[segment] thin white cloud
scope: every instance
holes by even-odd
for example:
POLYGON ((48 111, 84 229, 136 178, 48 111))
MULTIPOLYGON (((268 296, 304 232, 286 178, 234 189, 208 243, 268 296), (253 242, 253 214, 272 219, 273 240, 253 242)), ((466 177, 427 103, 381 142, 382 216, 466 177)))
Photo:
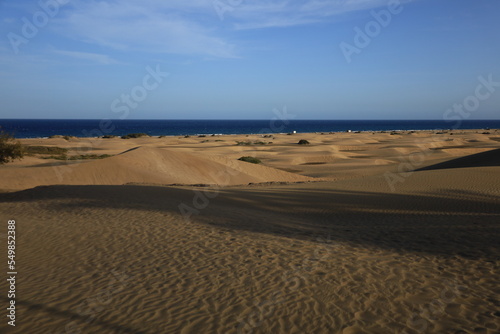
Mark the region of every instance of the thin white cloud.
MULTIPOLYGON (((271 2, 258 1, 248 5, 243 4, 226 14, 236 21, 235 26, 236 29, 257 29, 275 27, 285 27, 310 24, 324 22, 345 14, 358 11, 368 11, 372 9, 387 6, 389 2, 388 0, 319 0, 303 1, 284 0, 271 2)), ((403 4, 413 0, 401 0, 400 3, 403 4)))
MULTIPOLYGON (((172 0, 167 1, 157 0, 146 0, 139 2, 132 0, 109 0, 105 1, 87 0, 72 0, 61 15, 55 19, 59 31, 64 31, 68 37, 95 44, 125 51, 140 51, 228 58, 237 57, 235 43, 229 40, 227 36, 235 36, 233 30, 256 29, 297 26, 317 23, 331 20, 337 16, 356 11, 368 10, 379 7, 387 6, 389 0, 312 0, 308 1, 288 0, 254 0, 231 1, 227 0, 194 0, 190 1, 172 0), (216 10, 216 4, 224 3, 222 16, 216 10)), ((401 0, 402 4, 413 0, 401 0)))
POLYGON ((58 54, 75 58, 89 61, 94 62, 105 65, 112 64, 118 64, 119 62, 112 58, 107 55, 101 54, 82 52, 69 51, 61 50, 54 50, 53 52, 58 54))
POLYGON ((233 45, 216 34, 214 28, 202 23, 203 19, 197 16, 202 9, 201 2, 197 2, 185 5, 178 1, 164 2, 150 0, 139 4, 133 1, 109 2, 76 2, 72 11, 67 12, 67 16, 63 18, 58 22, 67 32, 68 36, 76 36, 84 41, 126 51, 142 51, 162 53, 193 54, 205 55, 220 57, 236 57, 233 45))

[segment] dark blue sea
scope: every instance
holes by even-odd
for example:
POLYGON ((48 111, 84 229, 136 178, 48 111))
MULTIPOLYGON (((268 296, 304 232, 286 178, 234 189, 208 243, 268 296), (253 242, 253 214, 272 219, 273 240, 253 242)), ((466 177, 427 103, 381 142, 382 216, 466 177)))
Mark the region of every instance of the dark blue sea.
POLYGON ((80 137, 98 137, 104 135, 115 135, 119 136, 131 133, 146 133, 152 136, 167 135, 231 134, 287 133, 294 131, 298 133, 321 132, 368 131, 413 130, 478 129, 500 129, 500 120, 466 120, 458 121, 430 120, 281 120, 276 118, 271 120, 74 120, 6 119, 0 119, 0 130, 11 133, 18 138, 29 138, 48 137, 54 135, 64 135, 80 137))

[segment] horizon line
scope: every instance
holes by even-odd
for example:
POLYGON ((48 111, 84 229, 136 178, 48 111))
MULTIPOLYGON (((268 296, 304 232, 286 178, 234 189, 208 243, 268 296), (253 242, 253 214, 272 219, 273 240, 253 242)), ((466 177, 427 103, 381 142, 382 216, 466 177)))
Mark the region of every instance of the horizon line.
MULTIPOLYGON (((215 118, 176 118, 172 119, 154 118, 130 118, 126 119, 112 118, 0 118, 0 121, 7 120, 42 120, 46 121, 55 120, 92 121, 99 121, 103 120, 116 121, 267 121, 272 118, 247 119, 215 118)), ((337 119, 311 119, 293 118, 286 121, 435 121, 456 122, 456 119, 451 120, 441 119, 443 118, 436 119, 432 118, 428 119, 343 119, 345 118, 337 119)), ((485 118, 483 119, 460 119, 460 121, 500 121, 500 118, 496 119, 485 118)))

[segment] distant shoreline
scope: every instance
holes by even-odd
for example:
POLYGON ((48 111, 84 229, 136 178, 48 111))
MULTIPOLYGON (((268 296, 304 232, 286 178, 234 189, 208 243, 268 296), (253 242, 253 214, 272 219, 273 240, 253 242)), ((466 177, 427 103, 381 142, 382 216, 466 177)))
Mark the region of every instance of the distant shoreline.
MULTIPOLYGON (((488 134, 487 132, 493 133, 500 132, 500 128, 492 128, 490 129, 432 129, 400 130, 390 130, 374 131, 370 130, 362 131, 343 131, 321 132, 300 132, 292 133, 288 132, 278 133, 263 133, 233 134, 218 134, 204 133, 188 135, 181 134, 179 135, 148 135, 142 137, 149 138, 182 138, 197 137, 202 138, 233 136, 249 136, 284 135, 318 135, 349 134, 347 133, 356 134, 364 134, 368 133, 379 134, 399 134, 422 133, 430 133, 435 132, 435 134, 471 133, 476 132, 482 134, 488 134)), ((68 138, 71 139, 107 139, 109 138, 97 137, 82 137, 62 135, 53 135, 49 137, 34 137, 28 138, 16 137, 16 139, 26 139, 24 140, 35 139, 39 140, 46 139, 68 138)), ((123 136, 116 135, 112 138, 120 139, 123 136)))
POLYGON ((500 129, 500 120, 456 120, 452 121, 438 120, 371 120, 367 121, 351 120, 298 120, 275 117, 267 120, 110 120, 41 120, 37 119, 25 120, 0 119, 0 129, 12 134, 17 138, 48 138, 55 135, 83 138, 94 138, 106 135, 120 136, 135 133, 145 133, 151 136, 195 136, 202 135, 209 136, 213 134, 220 135, 245 135, 291 133, 338 133, 350 131, 354 132, 429 131, 455 131, 468 130, 487 131, 491 129, 500 129))

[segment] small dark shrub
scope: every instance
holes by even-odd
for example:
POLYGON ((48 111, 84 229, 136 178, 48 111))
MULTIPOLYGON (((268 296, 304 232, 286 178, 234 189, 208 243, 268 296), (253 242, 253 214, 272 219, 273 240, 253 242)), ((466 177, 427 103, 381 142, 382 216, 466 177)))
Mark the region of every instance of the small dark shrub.
POLYGON ((244 157, 240 157, 238 160, 255 164, 260 164, 261 162, 261 160, 257 158, 249 156, 242 156, 244 157))
POLYGON ((236 144, 238 146, 243 146, 260 145, 266 145, 266 143, 261 141, 254 141, 256 142, 248 141, 237 141, 236 144))
POLYGON ((105 154, 100 155, 94 154, 83 154, 85 155, 80 155, 72 156, 68 157, 68 160, 80 160, 97 159, 102 159, 107 158, 112 156, 113 155, 105 154))
POLYGON ((15 140, 15 138, 11 135, 2 131, 0 134, 0 164, 9 163, 7 162, 13 161, 17 159, 21 159, 24 155, 24 149, 20 142, 15 140))
POLYGON ((132 134, 128 134, 120 137, 123 139, 139 138, 141 137, 148 136, 150 136, 145 133, 130 133, 132 134))
POLYGON ((301 145, 307 145, 311 144, 307 141, 308 140, 303 139, 299 140, 298 144, 301 145))

